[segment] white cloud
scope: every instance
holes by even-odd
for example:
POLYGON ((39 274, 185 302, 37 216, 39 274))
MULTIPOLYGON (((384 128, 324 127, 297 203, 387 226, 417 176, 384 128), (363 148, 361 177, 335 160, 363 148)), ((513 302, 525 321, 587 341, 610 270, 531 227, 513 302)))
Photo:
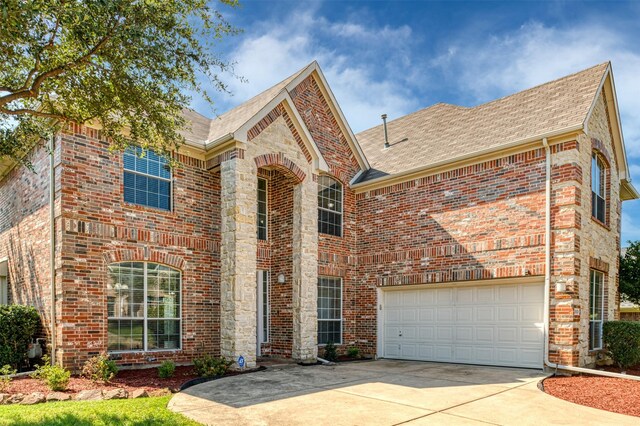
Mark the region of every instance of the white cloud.
POLYGON ((317 10, 293 10, 288 16, 280 17, 278 21, 262 21, 243 35, 241 41, 228 55, 231 61, 236 62, 235 73, 245 78, 246 83, 233 78, 227 81, 233 96, 219 96, 223 104, 231 107, 245 101, 295 72, 314 60, 318 61, 351 127, 357 132, 378 124, 382 113, 387 113, 391 117, 399 117, 417 109, 418 102, 415 96, 403 83, 402 79, 389 77, 399 75, 394 71, 408 60, 412 31, 408 26, 392 27, 388 26, 378 27, 363 22, 349 21, 332 22, 321 16, 316 16, 317 10), (382 56, 370 46, 375 42, 385 46, 387 54, 382 56), (285 25, 284 22, 295 22, 295 25, 285 25))

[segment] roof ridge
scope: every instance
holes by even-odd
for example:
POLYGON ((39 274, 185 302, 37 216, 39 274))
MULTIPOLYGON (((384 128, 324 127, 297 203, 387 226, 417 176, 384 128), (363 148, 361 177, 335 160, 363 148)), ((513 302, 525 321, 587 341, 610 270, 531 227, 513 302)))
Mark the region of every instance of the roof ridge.
POLYGON ((483 103, 477 105, 469 108, 470 109, 474 109, 486 106, 523 93, 535 90, 541 87, 553 84, 554 83, 574 77, 578 75, 586 73, 604 65, 610 65, 610 60, 605 62, 601 63, 579 71, 563 76, 557 78, 546 82, 541 83, 535 86, 524 89, 514 93, 509 94, 493 100, 483 103))

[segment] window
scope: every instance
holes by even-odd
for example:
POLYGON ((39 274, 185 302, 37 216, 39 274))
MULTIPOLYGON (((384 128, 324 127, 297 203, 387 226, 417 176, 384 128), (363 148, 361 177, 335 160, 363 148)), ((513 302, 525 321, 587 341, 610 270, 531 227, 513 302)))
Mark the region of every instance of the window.
POLYGON ((107 288, 108 332, 108 351, 143 351, 174 349, 181 349, 181 300, 181 271, 160 264, 141 262, 125 262, 108 266, 109 278, 107 288))
POLYGON ((321 233, 337 236, 342 236, 342 202, 343 198, 342 189, 342 185, 337 181, 327 176, 320 176, 318 179, 318 230, 321 233))
POLYGON ((604 273, 594 270, 590 270, 590 296, 589 349, 592 350, 597 350, 602 349, 602 333, 604 314, 603 304, 604 296, 604 273))
POLYGON ((267 181, 262 178, 258 178, 258 191, 257 198, 258 202, 257 209, 257 238, 260 240, 267 240, 267 181))
POLYGON ((342 344, 342 283, 340 278, 322 277, 318 277, 318 284, 317 310, 318 320, 318 344, 324 345, 330 342, 337 344, 342 344))
POLYGON ((171 210, 171 174, 169 166, 166 159, 149 150, 144 150, 138 146, 134 148, 129 148, 123 153, 124 171, 124 201, 131 203, 166 210, 171 210))
POLYGON ((9 290, 8 285, 8 261, 0 261, 0 305, 7 305, 9 300, 8 295, 9 290))
POLYGON ((592 216, 601 222, 606 224, 606 165, 598 154, 594 152, 592 156, 592 163, 591 176, 592 180, 591 184, 592 192, 592 216))
POLYGON ((269 275, 267 270, 258 270, 258 286, 259 290, 258 301, 259 311, 258 309, 259 317, 259 343, 267 343, 269 340, 269 313, 270 309, 269 300, 269 275))

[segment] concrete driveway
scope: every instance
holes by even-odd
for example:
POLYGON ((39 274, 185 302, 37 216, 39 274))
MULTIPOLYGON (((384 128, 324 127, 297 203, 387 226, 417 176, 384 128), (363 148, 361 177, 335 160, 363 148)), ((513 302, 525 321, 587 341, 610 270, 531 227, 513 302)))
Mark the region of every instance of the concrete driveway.
POLYGON ((409 425, 450 425, 515 424, 519 425, 568 424, 594 424, 639 425, 639 419, 573 404, 548 395, 538 389, 537 384, 545 376, 540 370, 533 370, 388 360, 348 363, 335 366, 298 366, 272 367, 265 371, 221 379, 195 386, 174 396, 169 404, 169 408, 201 423, 215 425, 390 425, 405 423, 409 425))

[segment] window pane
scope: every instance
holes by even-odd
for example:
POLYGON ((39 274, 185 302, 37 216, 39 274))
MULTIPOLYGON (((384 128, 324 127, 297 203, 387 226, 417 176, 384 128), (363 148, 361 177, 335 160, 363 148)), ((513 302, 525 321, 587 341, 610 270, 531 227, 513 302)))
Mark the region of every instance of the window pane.
POLYGON ((325 344, 330 341, 336 343, 341 343, 342 305, 341 295, 342 289, 341 278, 318 277, 318 284, 317 312, 318 316, 318 344, 325 344))
POLYGON ((168 349, 178 349, 180 346, 180 320, 147 320, 147 346, 149 350, 168 349))
POLYGON ((108 351, 125 351, 144 350, 143 331, 144 324, 142 320, 108 320, 108 351))
POLYGON ((318 179, 318 229, 320 233, 328 234, 337 236, 341 236, 342 230, 342 185, 337 181, 327 176, 320 176, 318 179))
POLYGON ((267 189, 266 191, 267 184, 265 179, 260 178, 258 179, 257 202, 257 238, 260 240, 267 240, 267 223, 268 219, 267 214, 267 189))
POLYGON ((146 206, 168 210, 170 209, 171 188, 169 180, 171 176, 167 160, 151 151, 143 151, 139 147, 127 149, 123 155, 124 161, 124 199, 128 202, 146 206))

